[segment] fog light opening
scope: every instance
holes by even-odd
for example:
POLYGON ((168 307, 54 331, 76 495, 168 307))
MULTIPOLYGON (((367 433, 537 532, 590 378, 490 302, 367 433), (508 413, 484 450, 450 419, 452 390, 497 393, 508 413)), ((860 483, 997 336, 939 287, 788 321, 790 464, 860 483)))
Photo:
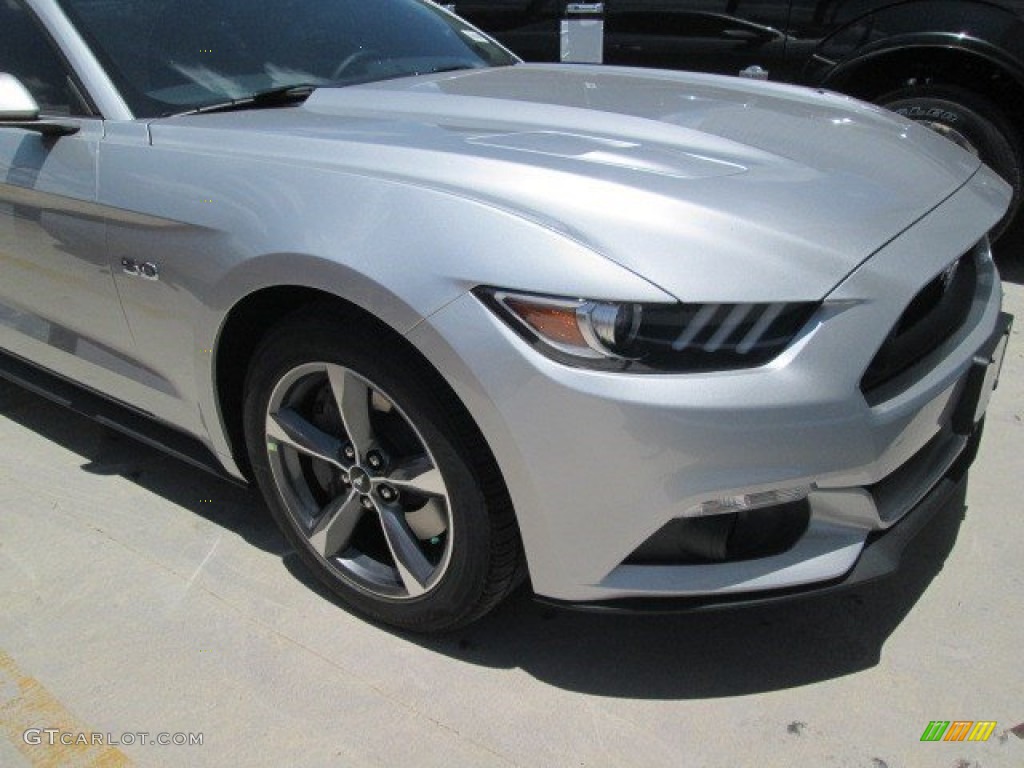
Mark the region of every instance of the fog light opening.
POLYGON ((777 555, 793 547, 807 530, 811 515, 810 503, 805 492, 802 497, 779 504, 755 507, 748 506, 738 511, 724 512, 696 517, 681 517, 670 521, 638 547, 623 564, 630 565, 702 565, 743 561, 777 555))

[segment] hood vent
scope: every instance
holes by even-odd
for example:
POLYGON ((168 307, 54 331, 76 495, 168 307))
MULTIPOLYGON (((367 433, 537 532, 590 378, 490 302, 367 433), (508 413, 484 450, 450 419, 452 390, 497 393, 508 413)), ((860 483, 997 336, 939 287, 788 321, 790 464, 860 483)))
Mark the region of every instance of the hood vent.
POLYGON ((704 178, 742 173, 747 169, 739 164, 707 158, 681 151, 638 143, 556 131, 529 131, 472 137, 466 141, 472 145, 524 152, 547 156, 581 161, 589 163, 684 179, 704 178))

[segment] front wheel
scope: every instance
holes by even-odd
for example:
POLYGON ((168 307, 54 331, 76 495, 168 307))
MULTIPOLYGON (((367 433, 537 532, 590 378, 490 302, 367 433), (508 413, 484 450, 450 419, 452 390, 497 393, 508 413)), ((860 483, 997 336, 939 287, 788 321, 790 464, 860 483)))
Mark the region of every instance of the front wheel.
POLYGON ((243 420, 252 468, 272 514, 307 565, 345 603, 383 623, 419 631, 448 631, 474 620, 494 606, 515 585, 519 555, 518 538, 504 488, 478 439, 426 366, 405 343, 366 323, 344 323, 313 315, 300 315, 271 332, 255 351, 247 378, 243 420))
POLYGON ((939 133, 977 156, 1012 186, 1013 196, 1007 213, 994 228, 992 233, 993 239, 1010 231, 1024 229, 1024 223, 1014 220, 1021 205, 1024 176, 1024 156, 1021 151, 1018 133, 996 104, 985 98, 963 89, 950 86, 923 85, 900 89, 879 97, 876 102, 939 133))

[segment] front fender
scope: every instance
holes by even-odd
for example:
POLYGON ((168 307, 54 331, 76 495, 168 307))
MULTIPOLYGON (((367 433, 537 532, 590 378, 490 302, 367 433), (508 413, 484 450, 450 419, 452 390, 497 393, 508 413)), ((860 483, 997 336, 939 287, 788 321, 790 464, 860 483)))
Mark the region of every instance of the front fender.
MULTIPOLYGON (((273 238, 256 238, 250 247, 234 247, 233 258, 222 261, 223 271, 208 271, 193 319, 196 339, 193 360, 198 405, 215 451, 222 457, 230 456, 230 444, 217 392, 215 371, 220 335, 234 308, 256 292, 280 286, 308 288, 333 295, 368 312, 398 333, 406 335, 427 318, 478 285, 487 284, 542 293, 642 301, 672 302, 673 298, 654 285, 561 233, 513 213, 437 190, 349 179, 366 193, 361 204, 338 188, 313 194, 308 191, 319 188, 308 168, 286 194, 278 178, 277 197, 291 201, 302 216, 283 226, 274 211, 253 212, 265 220, 263 232, 277 232, 273 238), (261 246, 274 249, 252 255, 261 246)), ((431 360, 444 376, 445 366, 431 360)))
POLYGON ((808 82, 838 87, 863 65, 893 53, 940 48, 947 53, 959 51, 984 60, 1008 73, 1016 82, 1024 84, 1024 19, 1005 8, 982 2, 966 2, 954 0, 914 0, 845 19, 840 15, 833 21, 840 26, 817 45, 805 68, 803 79, 808 82))

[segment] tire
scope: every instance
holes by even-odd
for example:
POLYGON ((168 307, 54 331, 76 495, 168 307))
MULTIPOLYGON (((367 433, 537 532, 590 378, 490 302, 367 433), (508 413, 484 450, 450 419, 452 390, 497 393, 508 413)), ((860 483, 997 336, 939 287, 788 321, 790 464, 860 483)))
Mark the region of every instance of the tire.
POLYGON ((1024 160, 1017 131, 997 106, 986 98, 956 87, 930 86, 916 86, 888 93, 876 99, 877 103, 906 117, 922 123, 959 144, 978 156, 1013 187, 1013 197, 1007 213, 992 230, 993 240, 1011 231, 1024 228, 1024 224, 1015 219, 1021 205, 1024 177, 1024 160))
POLYGON ((321 306, 293 316, 268 334, 256 348, 247 373, 243 410, 245 437, 253 472, 272 515, 307 566, 345 604, 374 620, 403 629, 424 632, 450 631, 470 623, 494 607, 523 576, 520 540, 507 492, 483 440, 432 369, 404 341, 369 322, 341 322, 331 316, 330 306, 321 306))

